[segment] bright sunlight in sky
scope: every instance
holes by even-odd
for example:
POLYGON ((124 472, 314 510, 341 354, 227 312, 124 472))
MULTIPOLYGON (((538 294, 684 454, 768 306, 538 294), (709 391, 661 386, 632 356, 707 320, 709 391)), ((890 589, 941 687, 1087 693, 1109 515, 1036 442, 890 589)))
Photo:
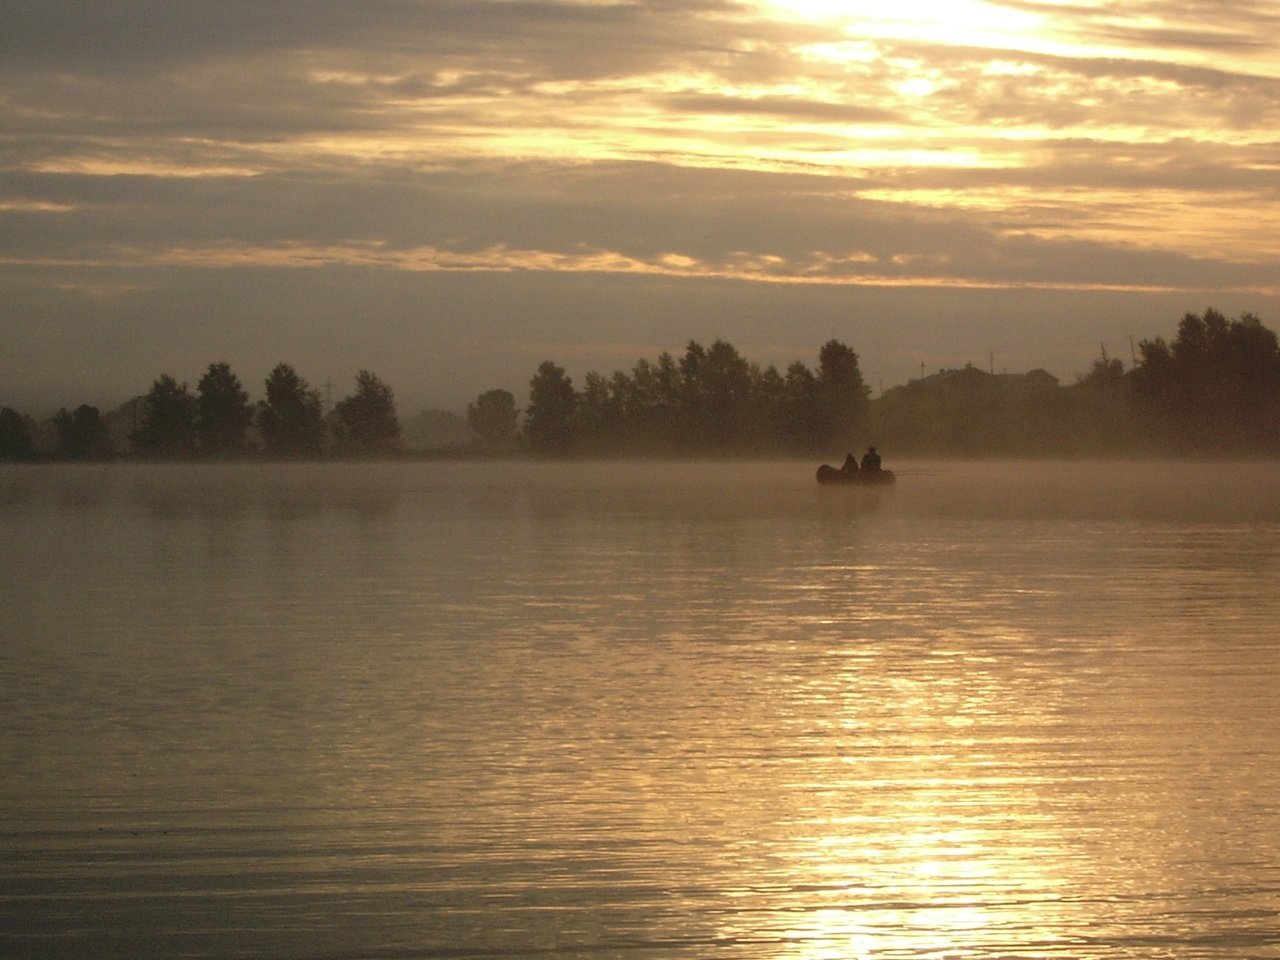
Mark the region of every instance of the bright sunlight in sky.
POLYGON ((1043 367, 1063 379, 1086 369, 1102 344, 1171 333, 1182 313, 1210 306, 1277 322, 1280 298, 1280 0, 1139 0, 1121 5, 1084 0, 897 0, 891 4, 826 0, 521 0, 186 4, 56 0, 18 6, 1 2, 6 28, 0 36, 0 336, 0 404, 112 403, 143 391, 161 371, 192 380, 212 359, 227 358, 249 383, 285 359, 316 381, 373 368, 407 397, 457 409, 489 387, 522 393, 537 362, 553 358, 579 376, 721 336, 754 361, 787 365, 836 336, 859 351, 868 379, 898 384, 922 369, 990 357, 1012 370, 1043 367))
POLYGON ((1040 42, 1037 32, 1046 19, 1042 14, 974 0, 896 0, 892 3, 846 2, 839 0, 761 0, 758 7, 766 13, 798 18, 842 31, 853 37, 895 39, 1000 48, 1025 49, 1040 42))

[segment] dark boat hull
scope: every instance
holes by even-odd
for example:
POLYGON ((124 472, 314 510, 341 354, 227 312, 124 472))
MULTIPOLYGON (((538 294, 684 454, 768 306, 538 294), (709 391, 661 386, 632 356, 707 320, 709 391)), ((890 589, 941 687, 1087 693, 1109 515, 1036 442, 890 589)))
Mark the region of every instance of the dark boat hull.
POLYGON ((828 485, 863 486, 877 486, 890 485, 896 482, 896 478, 893 472, 889 470, 867 471, 859 471, 855 473, 846 473, 827 464, 822 464, 817 471, 817 480, 819 484, 828 485))

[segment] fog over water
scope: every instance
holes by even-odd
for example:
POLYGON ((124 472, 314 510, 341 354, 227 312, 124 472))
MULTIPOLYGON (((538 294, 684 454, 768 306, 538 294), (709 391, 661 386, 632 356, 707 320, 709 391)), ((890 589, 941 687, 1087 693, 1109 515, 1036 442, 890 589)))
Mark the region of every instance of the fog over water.
POLYGON ((900 477, 893 490, 819 487, 810 463, 679 464, 51 465, 0 469, 0 538, 7 564, 0 586, 0 954, 9 957, 471 957, 992 958, 1280 958, 1280 464, 887 463, 900 477))

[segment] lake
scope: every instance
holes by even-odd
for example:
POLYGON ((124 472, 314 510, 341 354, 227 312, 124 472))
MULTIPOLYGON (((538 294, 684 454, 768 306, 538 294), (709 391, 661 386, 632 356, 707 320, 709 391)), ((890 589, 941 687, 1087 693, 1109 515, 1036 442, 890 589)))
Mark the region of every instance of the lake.
POLYGON ((664 464, 37 465, 0 467, 0 850, 0 955, 10 958, 788 958, 1280 958, 1280 464, 896 463, 896 489, 819 488, 810 463, 664 464))

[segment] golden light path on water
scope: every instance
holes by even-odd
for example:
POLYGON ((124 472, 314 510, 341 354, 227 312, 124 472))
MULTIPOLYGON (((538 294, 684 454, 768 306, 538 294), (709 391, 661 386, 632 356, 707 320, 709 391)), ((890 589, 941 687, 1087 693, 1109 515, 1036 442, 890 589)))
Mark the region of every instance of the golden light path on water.
MULTIPOLYGON (((790 810, 787 834, 761 865, 758 882, 743 894, 766 902, 767 921, 748 911, 741 924, 727 924, 720 935, 728 941, 748 941, 771 933, 778 941, 771 955, 806 960, 885 957, 966 956, 978 943, 1005 938, 1010 945, 1061 945, 1062 912, 1054 905, 1070 882, 1054 875, 1054 867, 1072 861, 1070 848, 1047 809, 1055 779, 1026 748, 1026 739, 1009 726, 992 739, 979 730, 1003 727, 998 718, 1046 711, 1046 704, 1014 706, 991 673, 975 685, 916 673, 906 664, 877 680, 879 653, 847 655, 848 668, 828 683, 809 679, 809 695, 795 704, 797 726, 813 731, 811 744, 798 743, 792 752, 809 758, 790 779, 755 787, 779 794, 764 806, 790 810), (844 740, 848 754, 824 757, 833 739, 844 740), (841 730, 843 735, 832 738, 822 731, 841 730)), ((938 658, 983 676, 982 662, 964 663, 968 656, 959 645, 938 658)))
POLYGON ((4 590, 18 646, 3 664, 8 688, 26 691, 0 714, 9 771, 0 796, 14 814, 0 913, 4 955, 434 957, 731 957, 735 960, 1148 960, 1263 960, 1280 947, 1277 583, 1280 555, 1277 467, 1233 464, 1225 497, 1220 465, 912 465, 889 496, 820 488, 795 464, 687 465, 367 465, 264 471, 255 466, 35 474, 8 506, 9 535, 29 561, 4 590))

